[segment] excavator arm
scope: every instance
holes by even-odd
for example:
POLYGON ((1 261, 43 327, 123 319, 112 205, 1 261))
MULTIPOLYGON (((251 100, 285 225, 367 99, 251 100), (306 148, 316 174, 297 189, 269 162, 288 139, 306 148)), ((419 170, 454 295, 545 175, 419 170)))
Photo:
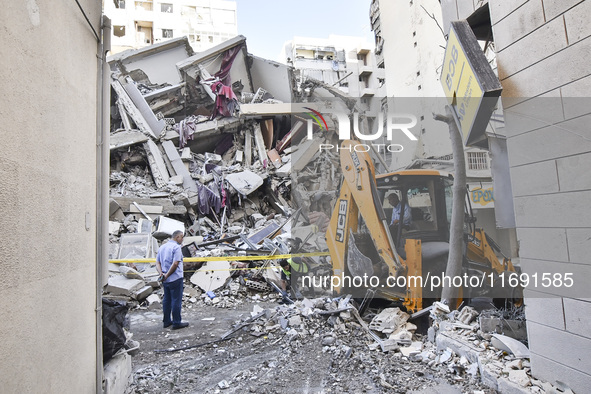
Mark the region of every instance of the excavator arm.
MULTIPOLYGON (((375 169, 371 158, 368 152, 355 152, 355 141, 347 140, 341 144, 341 166, 344 177, 339 196, 336 202, 335 206, 326 235, 327 243, 332 260, 334 276, 340 276, 346 273, 346 266, 351 274, 358 275, 362 272, 373 274, 371 261, 358 261, 368 258, 355 252, 354 237, 353 233, 357 232, 359 223, 358 217, 362 217, 380 257, 388 268, 390 275, 394 276, 406 273, 406 268, 395 250, 385 214, 382 207, 377 190, 375 178, 375 169)), ((337 294, 341 288, 336 288, 337 294)))

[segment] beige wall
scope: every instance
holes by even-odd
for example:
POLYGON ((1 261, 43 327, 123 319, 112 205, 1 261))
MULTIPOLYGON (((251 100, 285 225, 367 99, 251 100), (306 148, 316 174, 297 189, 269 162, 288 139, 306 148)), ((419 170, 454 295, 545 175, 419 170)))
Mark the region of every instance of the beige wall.
MULTIPOLYGON (((591 0, 489 0, 499 75, 503 88, 503 106, 506 124, 509 159, 521 263, 525 272, 576 273, 574 281, 581 287, 575 291, 539 287, 526 293, 526 312, 533 375, 553 383, 564 382, 577 393, 588 392, 591 385, 591 307, 589 287, 591 280, 591 211, 588 204, 591 199, 591 121, 591 28, 588 22, 591 17, 591 0)), ((475 6, 473 0, 443 0, 442 4, 444 19, 465 18, 475 6)))
MULTIPOLYGON (((23 392, 87 393, 95 391, 96 351, 95 305, 96 191, 97 41, 74 1, 22 0, 3 3, 0 15, 2 38, 0 45, 0 82, 3 103, 0 107, 0 205, 2 210, 0 221, 2 271, 0 278, 0 392, 23 392), (86 223, 86 215, 90 218, 89 230, 86 223)), ((100 23, 101 1, 81 0, 81 4, 98 32, 100 23)))
MULTIPOLYGON (((507 126, 509 159, 511 170, 521 262, 525 272, 575 272, 575 281, 587 288, 591 279, 589 256, 591 252, 591 212, 588 202, 591 198, 591 179, 588 174, 591 154, 591 107, 587 98, 591 95, 591 28, 588 22, 591 17, 591 1, 569 0, 490 1, 491 16, 497 51, 499 76, 504 89, 503 101, 507 126)), ((538 288, 526 293, 526 313, 533 375, 552 382, 563 381, 576 392, 587 392, 591 384, 591 292, 579 291, 566 295, 562 290, 538 288)))

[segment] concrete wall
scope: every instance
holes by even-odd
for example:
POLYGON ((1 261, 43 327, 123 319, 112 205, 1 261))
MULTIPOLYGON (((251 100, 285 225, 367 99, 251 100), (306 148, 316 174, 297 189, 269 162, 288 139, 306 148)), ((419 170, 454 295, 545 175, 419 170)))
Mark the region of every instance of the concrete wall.
MULTIPOLYGON (((489 4, 497 53, 499 75, 503 86, 503 105, 506 123, 508 149, 521 261, 526 272, 542 271, 551 273, 589 272, 591 248, 591 210, 588 203, 591 198, 591 180, 589 169, 591 162, 591 107, 588 99, 581 98, 591 93, 591 27, 588 22, 591 17, 591 1, 571 0, 491 0, 489 4)), ((579 291, 570 294, 568 299, 560 289, 538 287, 527 292, 526 305, 530 349, 532 353, 532 374, 549 382, 563 381, 576 392, 587 392, 591 386, 591 305, 589 292, 579 291)), ((579 286, 588 287, 590 277, 578 275, 574 277, 579 286)))
MULTIPOLYGON (((3 97, 0 109, 0 152, 0 204, 2 211, 0 222, 2 269, 0 277, 0 392, 95 393, 96 349, 95 308, 96 200, 97 41, 75 1, 26 0, 4 3, 0 18, 4 37, 0 46, 0 82, 3 97)), ((100 31, 101 2, 81 0, 81 4, 96 31, 100 31)))
POLYGON ((277 99, 287 103, 292 102, 292 70, 286 65, 252 55, 250 55, 252 60, 251 71, 254 93, 259 88, 265 89, 277 99))

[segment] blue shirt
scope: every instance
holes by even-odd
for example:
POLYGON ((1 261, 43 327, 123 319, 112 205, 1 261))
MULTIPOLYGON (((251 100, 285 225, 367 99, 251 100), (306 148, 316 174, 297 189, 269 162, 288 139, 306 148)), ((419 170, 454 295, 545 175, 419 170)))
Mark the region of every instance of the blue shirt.
POLYGON ((163 274, 165 274, 168 272, 174 261, 179 261, 177 268, 164 282, 171 282, 183 277, 183 257, 180 245, 174 240, 170 240, 159 248, 157 255, 156 260, 160 262, 163 274))
MULTIPOLYGON (((411 221, 411 212, 409 204, 405 205, 403 225, 410 225, 411 221)), ((390 225, 394 224, 394 220, 399 220, 400 216, 401 204, 399 203, 393 209, 392 213, 392 217, 390 225)))

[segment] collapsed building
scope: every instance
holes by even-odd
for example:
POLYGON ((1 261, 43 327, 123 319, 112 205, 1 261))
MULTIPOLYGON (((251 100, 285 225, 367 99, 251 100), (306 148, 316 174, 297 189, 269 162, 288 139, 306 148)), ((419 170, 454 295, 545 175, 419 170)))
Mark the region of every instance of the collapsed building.
MULTIPOLYGON (((274 255, 323 249, 323 232, 328 224, 327 215, 308 215, 312 212, 329 212, 339 184, 336 170, 339 165, 338 155, 323 151, 320 160, 318 148, 323 139, 306 140, 306 120, 302 114, 308 110, 291 103, 313 101, 322 96, 341 99, 345 96, 320 82, 298 78, 291 67, 256 57, 247 52, 246 38, 238 36, 204 52, 195 54, 184 37, 142 49, 123 52, 108 58, 112 73, 110 209, 110 258, 122 263, 130 259, 155 258, 159 242, 167 238, 177 229, 186 233, 183 250, 185 258, 232 254, 242 256, 274 255), (298 183, 294 183, 292 173, 298 173, 298 183)), ((114 288, 121 270, 131 279, 126 264, 110 265, 112 277, 106 291, 137 296, 137 290, 114 288)), ((149 283, 156 272, 149 264, 129 264, 141 273, 146 270, 145 277, 149 283)), ((227 263, 234 267, 270 264, 266 260, 245 262, 235 260, 227 263)), ((190 262, 185 263, 185 270, 192 271, 200 268, 204 261, 190 262)), ((267 288, 265 281, 251 281, 251 286, 267 288)), ((324 258, 319 257, 309 260, 311 264, 323 265, 324 258)), ((150 291, 139 291, 140 300, 147 297, 150 291)), ((262 270, 275 273, 274 282, 279 282, 278 271, 262 270)))

